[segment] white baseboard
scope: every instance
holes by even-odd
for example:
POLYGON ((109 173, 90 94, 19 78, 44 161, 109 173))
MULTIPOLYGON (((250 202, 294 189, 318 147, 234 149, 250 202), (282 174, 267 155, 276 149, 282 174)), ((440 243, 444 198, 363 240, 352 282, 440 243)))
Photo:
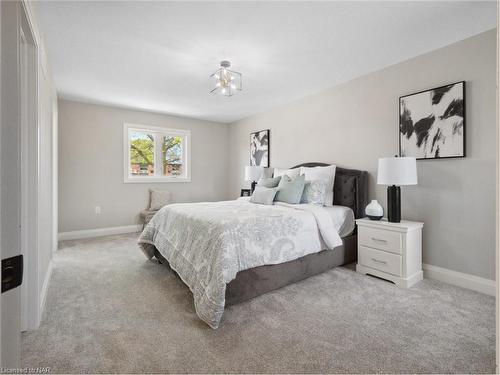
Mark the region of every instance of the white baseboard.
POLYGON ((53 269, 53 262, 54 261, 50 260, 44 280, 41 290, 40 301, 39 317, 39 321, 41 321, 45 307, 46 303, 46 298, 49 284, 53 269))
POLYGON ((423 263, 424 278, 433 279, 457 286, 472 290, 489 295, 494 296, 496 295, 496 281, 476 276, 447 269, 423 263))
POLYGON ((140 223, 136 225, 132 225, 115 227, 93 229, 76 231, 64 232, 59 233, 58 237, 59 241, 66 240, 70 240, 88 238, 104 236, 120 234, 132 233, 141 231, 143 227, 140 223))

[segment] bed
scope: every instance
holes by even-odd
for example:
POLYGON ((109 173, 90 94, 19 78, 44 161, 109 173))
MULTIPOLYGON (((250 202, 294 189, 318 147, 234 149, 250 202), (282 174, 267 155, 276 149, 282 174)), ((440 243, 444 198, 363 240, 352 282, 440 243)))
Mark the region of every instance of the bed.
MULTIPOLYGON (((329 226, 334 220, 327 219, 328 211, 306 205, 299 205, 305 207, 290 207, 285 204, 264 207, 242 200, 224 202, 176 205, 168 206, 161 210, 145 228, 138 241, 147 258, 156 257, 160 263, 172 268, 192 291, 197 315, 212 328, 218 328, 225 306, 238 303, 323 272, 334 267, 356 261, 357 242, 353 223, 348 225, 344 222, 333 231, 329 226), (264 243, 273 243, 273 248, 264 247, 264 243)), ((334 207, 338 207, 336 217, 343 216, 353 219, 363 217, 367 199, 367 172, 337 167, 334 188, 334 207)), ((324 163, 303 163, 292 168, 323 166, 329 165, 324 163)))

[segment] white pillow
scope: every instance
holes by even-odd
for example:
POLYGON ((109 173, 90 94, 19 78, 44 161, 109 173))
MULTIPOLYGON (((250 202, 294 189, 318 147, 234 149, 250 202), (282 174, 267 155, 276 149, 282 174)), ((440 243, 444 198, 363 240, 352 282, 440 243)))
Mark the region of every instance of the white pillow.
POLYGON ((286 169, 274 168, 274 170, 273 177, 277 177, 281 176, 286 175, 292 179, 300 175, 300 170, 299 168, 291 169, 286 169))
POLYGON ((319 167, 300 167, 300 174, 304 174, 306 181, 319 180, 324 180, 326 183, 326 192, 324 206, 333 206, 333 189, 335 177, 336 165, 329 165, 331 166, 319 167))
POLYGON ((305 203, 319 205, 323 206, 325 202, 327 182, 324 180, 314 180, 310 181, 306 181, 301 200, 301 203, 305 203))

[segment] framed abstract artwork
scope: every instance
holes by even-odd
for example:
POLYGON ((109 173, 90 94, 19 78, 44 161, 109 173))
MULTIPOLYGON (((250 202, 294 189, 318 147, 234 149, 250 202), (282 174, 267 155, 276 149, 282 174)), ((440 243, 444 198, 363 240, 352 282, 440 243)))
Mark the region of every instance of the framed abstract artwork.
POLYGON ((250 134, 250 165, 253 166, 269 167, 270 137, 269 138, 270 133, 269 129, 256 132, 250 134))
POLYGON ((465 157, 465 80, 447 85, 408 95, 399 98, 399 156, 409 156, 418 159, 456 158, 465 157))

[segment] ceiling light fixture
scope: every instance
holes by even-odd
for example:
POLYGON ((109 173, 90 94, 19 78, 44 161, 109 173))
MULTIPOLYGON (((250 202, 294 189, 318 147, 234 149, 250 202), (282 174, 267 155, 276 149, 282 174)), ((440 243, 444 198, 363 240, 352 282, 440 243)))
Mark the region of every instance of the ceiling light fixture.
POLYGON ((210 76, 211 84, 212 88, 210 92, 213 93, 218 93, 225 96, 232 96, 237 92, 242 90, 242 74, 238 72, 230 70, 229 69, 232 64, 228 61, 221 61, 220 65, 221 67, 214 73, 210 76))

